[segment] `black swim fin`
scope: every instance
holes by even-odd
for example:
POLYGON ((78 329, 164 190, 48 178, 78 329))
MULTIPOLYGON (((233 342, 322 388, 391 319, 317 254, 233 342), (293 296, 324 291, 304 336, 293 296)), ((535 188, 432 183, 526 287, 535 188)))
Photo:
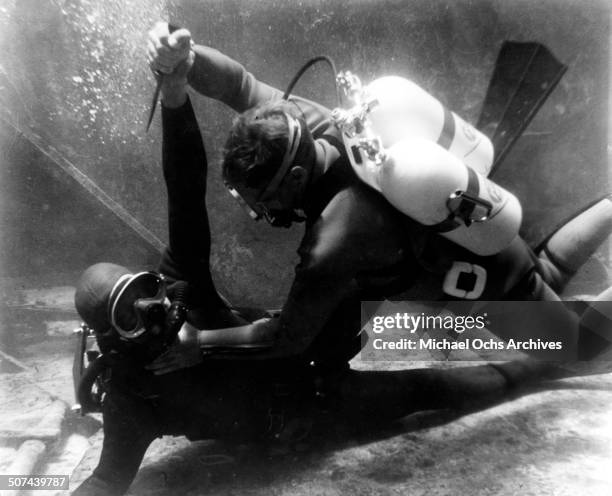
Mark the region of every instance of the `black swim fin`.
POLYGON ((567 69, 544 45, 534 42, 525 42, 505 41, 500 50, 479 119, 476 127, 491 139, 495 150, 495 158, 491 173, 494 172, 556 86, 567 69))

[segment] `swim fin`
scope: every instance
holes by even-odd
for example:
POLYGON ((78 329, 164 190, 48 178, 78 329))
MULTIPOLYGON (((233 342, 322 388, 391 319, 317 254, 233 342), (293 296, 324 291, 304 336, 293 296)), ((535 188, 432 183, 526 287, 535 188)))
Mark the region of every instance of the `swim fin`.
POLYGON ((499 53, 478 122, 476 127, 491 139, 495 150, 495 158, 491 173, 494 172, 556 86, 567 69, 544 45, 536 42, 525 42, 505 41, 499 53))

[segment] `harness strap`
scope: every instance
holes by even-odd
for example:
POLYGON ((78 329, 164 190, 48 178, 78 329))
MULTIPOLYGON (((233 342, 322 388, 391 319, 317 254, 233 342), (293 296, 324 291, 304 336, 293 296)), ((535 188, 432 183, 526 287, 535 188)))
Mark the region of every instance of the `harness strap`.
MULTIPOLYGON (((461 225, 461 222, 457 219, 462 219, 467 224, 466 220, 468 220, 473 212, 476 205, 475 202, 462 200, 458 208, 450 211, 449 216, 443 221, 428 227, 434 230, 441 233, 452 231, 461 225)), ((479 192, 479 183, 477 174, 471 167, 467 167, 468 173, 468 183, 465 192, 466 196, 474 198, 478 198, 479 192)))
POLYGON ((301 141, 301 127, 299 121, 289 114, 285 113, 288 124, 289 131, 287 148, 284 155, 280 166, 266 188, 258 199, 258 201, 264 201, 275 193, 294 161, 301 141))

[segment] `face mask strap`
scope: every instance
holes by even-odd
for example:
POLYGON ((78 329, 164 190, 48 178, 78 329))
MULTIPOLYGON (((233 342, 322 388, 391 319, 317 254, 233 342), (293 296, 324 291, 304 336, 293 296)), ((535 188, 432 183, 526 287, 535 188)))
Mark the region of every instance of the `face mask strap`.
POLYGON ((246 200, 235 188, 226 183, 229 192, 239 203, 252 219, 257 220, 264 218, 271 224, 275 226, 275 216, 266 206, 264 202, 275 194, 283 179, 284 179, 295 160, 301 142, 302 132, 300 123, 296 118, 285 112, 284 114, 288 124, 288 145, 283 156, 280 166, 271 180, 265 189, 255 200, 253 204, 246 200))
POLYGON ((144 271, 133 275, 127 274, 120 277, 111 290, 109 301, 109 309, 111 325, 121 336, 127 339, 133 339, 142 335, 147 330, 141 321, 140 316, 136 311, 137 322, 133 329, 127 331, 118 324, 116 319, 117 307, 122 297, 130 286, 136 279, 145 275, 150 275, 156 278, 159 282, 159 288, 156 294, 143 299, 159 299, 161 295, 165 295, 165 289, 163 285, 163 279, 156 273, 148 271, 144 271), (119 286, 126 280, 128 281, 121 287, 119 286))
POLYGON ((288 145, 284 155, 280 166, 268 185, 259 197, 258 202, 264 201, 274 194, 280 185, 280 184, 293 164, 301 141, 301 127, 299 121, 294 117, 287 113, 284 113, 288 124, 288 145))
POLYGON ((249 204, 240 194, 237 190, 228 184, 225 184, 229 192, 234 199, 237 200, 240 205, 248 214, 253 220, 259 220, 266 213, 262 212, 260 213, 253 209, 249 204))
MULTIPOLYGON (((116 301, 116 294, 119 288, 120 288, 124 281, 129 280, 133 277, 133 274, 128 273, 121 276, 116 282, 111 290, 109 298, 109 305, 111 301, 116 301)), ((110 313, 110 309, 109 307, 109 311, 110 313)))

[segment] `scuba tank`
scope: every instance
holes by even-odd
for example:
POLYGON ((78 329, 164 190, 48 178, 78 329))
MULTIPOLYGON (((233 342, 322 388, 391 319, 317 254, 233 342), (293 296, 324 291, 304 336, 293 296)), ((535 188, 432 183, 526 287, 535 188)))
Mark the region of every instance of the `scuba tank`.
POLYGON ((341 73, 337 79, 353 107, 347 109, 338 108, 333 111, 332 118, 341 132, 349 160, 358 177, 364 182, 378 191, 398 210, 454 242, 478 255, 486 256, 495 254, 507 247, 519 232, 522 216, 521 205, 515 196, 486 177, 493 163, 493 148, 488 138, 453 113, 444 108, 440 102, 410 81, 394 76, 380 78, 364 88, 357 77, 349 73, 341 73))
POLYGON ((452 241, 476 254, 484 256, 496 254, 509 245, 518 233, 521 221, 521 207, 517 198, 506 190, 464 164, 455 156, 434 142, 419 138, 405 138, 392 145, 387 152, 385 162, 377 167, 376 187, 394 207, 424 225, 430 227, 452 241))
POLYGON ((487 137, 456 114, 445 107, 435 98, 413 82, 405 78, 394 76, 389 76, 376 79, 366 87, 364 98, 368 101, 377 101, 368 116, 372 126, 383 140, 383 146, 388 147, 407 136, 420 137, 435 142, 458 158, 469 167, 486 176, 491 169, 494 157, 493 145, 487 137))

